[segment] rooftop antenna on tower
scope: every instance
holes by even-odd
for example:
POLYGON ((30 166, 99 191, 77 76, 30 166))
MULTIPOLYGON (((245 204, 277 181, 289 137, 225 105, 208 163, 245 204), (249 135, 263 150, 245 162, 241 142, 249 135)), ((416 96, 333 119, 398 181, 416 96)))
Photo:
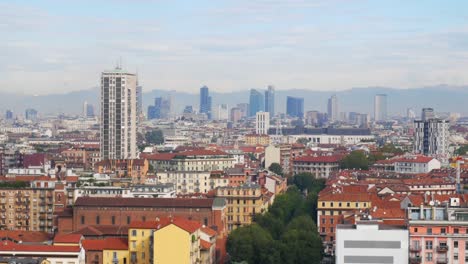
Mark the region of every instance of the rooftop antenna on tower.
POLYGON ((122 57, 119 57, 119 61, 118 59, 116 67, 117 70, 121 70, 122 68, 122 57))

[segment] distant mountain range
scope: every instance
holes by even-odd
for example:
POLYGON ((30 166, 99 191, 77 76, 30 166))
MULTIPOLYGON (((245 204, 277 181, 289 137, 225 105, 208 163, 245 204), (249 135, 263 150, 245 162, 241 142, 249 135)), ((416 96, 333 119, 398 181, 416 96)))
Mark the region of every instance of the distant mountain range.
MULTIPOLYGON (((375 94, 388 94, 388 112, 392 115, 405 115, 407 108, 413 108, 418 113, 422 107, 432 107, 437 112, 458 112, 468 116, 468 86, 452 86, 440 85, 429 87, 406 89, 400 89, 380 87, 354 88, 337 92, 315 91, 300 89, 276 90, 276 112, 285 112, 287 96, 304 97, 305 110, 316 110, 326 112, 327 100, 331 95, 336 94, 338 98, 340 112, 357 112, 373 114, 373 99, 375 94)), ((24 115, 25 108, 35 108, 41 115, 57 113, 81 114, 84 100, 94 105, 98 114, 99 97, 100 95, 98 87, 92 89, 72 92, 61 94, 55 94, 35 96, 29 95, 21 95, 9 93, 0 93, 0 110, 4 112, 7 108, 18 114, 24 115)), ((186 105, 191 105, 198 110, 199 101, 198 88, 194 93, 160 90, 152 90, 143 94, 143 103, 144 109, 154 102, 154 98, 171 96, 174 110, 180 113, 186 105)), ((240 91, 225 93, 211 92, 214 107, 219 104, 228 104, 230 108, 238 103, 249 103, 249 90, 240 91)))

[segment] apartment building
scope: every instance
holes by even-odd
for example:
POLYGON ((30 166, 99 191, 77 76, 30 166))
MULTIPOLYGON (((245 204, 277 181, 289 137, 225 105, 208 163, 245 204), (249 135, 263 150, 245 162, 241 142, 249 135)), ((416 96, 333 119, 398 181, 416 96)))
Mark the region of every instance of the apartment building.
POLYGON ((322 190, 319 194, 317 205, 317 227, 322 239, 330 252, 332 252, 335 239, 336 228, 338 224, 343 224, 346 217, 353 215, 356 211, 368 209, 372 207, 372 195, 367 192, 367 186, 364 186, 355 188, 352 186, 347 187, 343 186, 342 188, 330 189, 330 188, 322 190))
POLYGON ((146 180, 146 176, 148 172, 149 168, 149 164, 148 160, 144 159, 125 159, 123 160, 103 160, 95 164, 95 172, 100 174, 105 173, 109 174, 114 173, 116 174, 118 178, 130 178, 133 184, 143 184, 146 180))
POLYGON ((452 197, 447 201, 440 202, 431 200, 429 203, 423 203, 419 206, 415 205, 411 205, 407 208, 408 216, 408 225, 410 237, 410 263, 464 263, 468 262, 468 208, 464 207, 460 207, 460 198, 456 197, 452 197))
POLYGON ((340 166, 340 162, 343 156, 339 155, 334 155, 332 156, 306 156, 298 157, 293 160, 293 168, 294 174, 303 173, 307 172, 313 174, 317 178, 328 178, 332 172, 339 170, 340 166))
POLYGON ((19 230, 36 231, 53 232, 54 228, 54 212, 62 211, 67 203, 67 199, 63 185, 58 184, 55 186, 46 187, 12 188, 0 188, 0 229, 9 230, 19 230))
POLYGON ((165 184, 173 184, 175 188, 177 194, 204 193, 206 193, 218 187, 223 187, 229 185, 229 177, 225 176, 222 171, 201 172, 197 171, 169 171, 165 172, 159 172, 156 174, 158 183, 165 184))
POLYGON ((231 231, 241 226, 247 225, 252 223, 252 220, 255 214, 262 214, 274 200, 274 196, 264 195, 260 186, 256 184, 245 184, 237 187, 221 187, 216 189, 216 197, 226 199, 226 204, 227 210, 226 214, 228 231, 231 231))
POLYGON ((233 168, 236 163, 236 159, 232 155, 220 150, 194 149, 175 153, 165 153, 145 155, 143 157, 149 160, 155 171, 159 172, 172 171, 192 171, 197 172, 223 170, 229 168, 233 168))
POLYGON ((254 145, 252 146, 259 145, 268 145, 270 142, 270 138, 268 135, 264 134, 246 134, 244 137, 245 144, 248 145, 254 145))

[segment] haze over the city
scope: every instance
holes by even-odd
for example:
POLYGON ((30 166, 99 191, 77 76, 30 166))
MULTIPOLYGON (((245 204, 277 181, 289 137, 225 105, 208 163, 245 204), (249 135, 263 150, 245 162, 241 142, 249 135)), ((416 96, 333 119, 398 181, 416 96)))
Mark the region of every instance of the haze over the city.
POLYGON ((156 89, 173 90, 196 93, 201 85, 208 85, 214 92, 229 92, 274 84, 277 89, 302 89, 336 91, 356 87, 381 86, 400 88, 412 88, 442 84, 455 85, 468 85, 466 70, 468 25, 468 5, 466 1, 388 1, 303 1, 299 0, 285 1, 141 1, 120 0, 116 1, 16 1, 0 3, 1 58, 0 63, 0 91, 27 94, 64 93, 98 86, 100 73, 105 69, 111 69, 120 61, 127 70, 137 72, 144 91, 156 89))

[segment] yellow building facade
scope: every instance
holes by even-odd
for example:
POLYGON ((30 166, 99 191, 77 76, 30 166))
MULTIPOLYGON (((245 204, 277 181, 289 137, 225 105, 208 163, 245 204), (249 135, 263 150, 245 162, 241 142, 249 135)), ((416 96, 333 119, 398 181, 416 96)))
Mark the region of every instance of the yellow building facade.
POLYGON ((228 229, 230 232, 240 226, 251 224, 254 215, 263 213, 267 208, 271 201, 265 201, 260 186, 255 184, 247 184, 236 187, 223 187, 217 188, 216 197, 225 198, 227 202, 227 210, 226 214, 228 229))
POLYGON ((153 229, 157 226, 151 225, 142 225, 139 227, 132 228, 132 224, 130 227, 128 233, 128 249, 131 262, 136 261, 135 263, 150 264, 150 249, 152 229, 153 229))
POLYGON ((103 250, 103 264, 128 264, 132 262, 129 262, 129 252, 128 250, 116 249, 107 249, 103 250))
POLYGON ((167 226, 154 232, 154 250, 153 255, 155 264, 168 264, 177 263, 184 264, 201 263, 200 252, 200 246, 199 231, 198 229, 191 233, 191 232, 173 224, 167 226))

